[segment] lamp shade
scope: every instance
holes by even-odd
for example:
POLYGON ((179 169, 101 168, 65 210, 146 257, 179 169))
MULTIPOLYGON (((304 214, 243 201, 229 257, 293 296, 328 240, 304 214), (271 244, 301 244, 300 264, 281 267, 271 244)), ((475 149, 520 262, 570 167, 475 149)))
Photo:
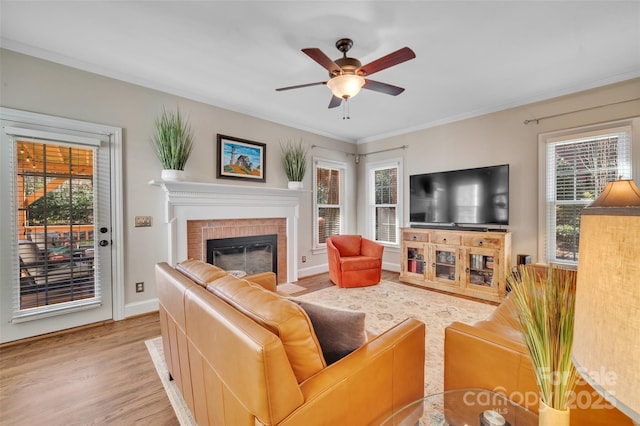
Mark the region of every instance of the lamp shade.
POLYGON ((332 92, 334 96, 343 99, 351 98, 357 95, 365 83, 365 79, 360 76, 352 74, 343 74, 332 78, 326 83, 332 92))
POLYGON ((573 361, 581 376, 597 391, 617 408, 636 422, 640 421, 640 191, 632 180, 621 180, 610 183, 597 200, 582 212, 580 230, 579 255, 574 324, 573 361))

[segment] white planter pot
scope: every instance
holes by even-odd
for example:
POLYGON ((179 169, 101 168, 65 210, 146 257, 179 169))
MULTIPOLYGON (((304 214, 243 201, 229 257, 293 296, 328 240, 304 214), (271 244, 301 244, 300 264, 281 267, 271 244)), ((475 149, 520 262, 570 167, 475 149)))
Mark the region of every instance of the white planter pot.
POLYGON ((299 181, 289 181, 288 184, 288 189, 299 190, 303 189, 303 182, 299 181))
POLYGON ((164 181, 180 181, 184 180, 185 173, 184 170, 171 170, 163 169, 161 173, 161 179, 164 181))

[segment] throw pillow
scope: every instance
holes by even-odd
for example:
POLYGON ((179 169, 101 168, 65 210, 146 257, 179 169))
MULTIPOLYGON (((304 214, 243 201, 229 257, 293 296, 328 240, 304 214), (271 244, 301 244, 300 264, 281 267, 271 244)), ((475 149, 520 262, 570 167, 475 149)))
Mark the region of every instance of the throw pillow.
POLYGON ((309 317, 313 326, 325 359, 327 365, 332 364, 366 343, 365 318, 365 312, 338 310, 319 305, 295 300, 309 317))

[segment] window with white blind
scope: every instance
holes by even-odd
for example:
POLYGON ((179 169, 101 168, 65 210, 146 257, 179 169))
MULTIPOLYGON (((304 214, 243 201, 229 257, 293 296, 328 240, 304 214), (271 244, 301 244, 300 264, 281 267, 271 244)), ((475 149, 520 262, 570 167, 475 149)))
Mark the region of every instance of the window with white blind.
POLYGON ((609 182, 619 178, 631 179, 631 126, 602 128, 597 130, 546 136, 541 139, 541 166, 544 170, 544 181, 542 185, 545 203, 543 216, 544 220, 544 257, 546 262, 577 264, 579 257, 580 214, 582 210, 594 201, 609 182))
POLYGON ((345 163, 334 162, 322 160, 315 160, 314 165, 314 243, 315 248, 322 248, 326 247, 326 239, 334 235, 341 234, 344 223, 344 183, 346 167, 345 163))
POLYGON ((398 245, 400 220, 402 216, 400 199, 401 195, 401 160, 391 160, 387 161, 368 164, 367 182, 369 211, 368 222, 369 238, 381 243, 392 245, 398 245))

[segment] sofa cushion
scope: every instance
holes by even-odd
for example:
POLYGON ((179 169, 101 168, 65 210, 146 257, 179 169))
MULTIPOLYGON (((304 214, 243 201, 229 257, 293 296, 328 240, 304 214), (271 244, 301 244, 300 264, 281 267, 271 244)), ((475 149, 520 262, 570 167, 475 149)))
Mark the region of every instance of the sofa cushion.
POLYGON ((201 286, 205 287, 207 283, 227 275, 227 272, 211 264, 195 259, 189 259, 175 265, 177 270, 201 286))
POLYGON ((381 266, 381 260, 379 259, 363 256, 353 256, 349 257, 341 257, 340 261, 343 272, 348 271, 362 270, 373 269, 379 269, 381 266))
POLYGON ((313 325, 314 330, 320 344, 327 365, 332 364, 366 343, 367 338, 365 328, 365 312, 339 310, 319 305, 301 301, 296 301, 304 310, 309 317, 313 325))
POLYGON ((298 382, 302 382, 321 370, 326 366, 321 347, 315 334, 311 322, 301 307, 292 301, 259 286, 228 275, 207 284, 207 289, 246 315, 278 336, 281 340, 290 363, 298 382))

